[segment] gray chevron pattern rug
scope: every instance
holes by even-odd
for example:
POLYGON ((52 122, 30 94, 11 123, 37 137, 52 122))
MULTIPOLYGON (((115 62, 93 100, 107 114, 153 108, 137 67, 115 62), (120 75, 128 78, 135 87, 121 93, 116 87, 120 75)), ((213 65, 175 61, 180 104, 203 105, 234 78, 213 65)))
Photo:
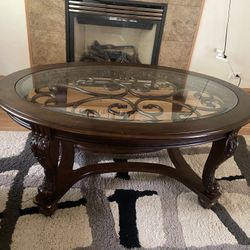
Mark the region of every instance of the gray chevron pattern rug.
MULTIPOLYGON (((250 187, 250 145, 250 137, 239 136, 240 144, 234 156, 226 161, 217 171, 216 176, 222 186, 223 194, 218 203, 210 210, 203 209, 198 204, 196 195, 175 180, 158 175, 137 173, 129 173, 121 178, 115 174, 105 174, 89 177, 77 183, 60 201, 58 211, 51 217, 46 217, 38 213, 37 207, 33 204, 32 199, 36 194, 38 185, 42 184, 43 170, 31 153, 29 145, 30 141, 30 134, 26 132, 0 132, 0 249, 42 250, 81 249, 107 250, 124 249, 215 249, 250 249, 250 187)), ((189 164, 200 174, 211 145, 207 144, 197 147, 183 149, 184 156, 189 164)), ((112 157, 85 153, 77 151, 74 168, 87 164, 99 162, 112 161, 112 157)), ((129 161, 140 161, 171 164, 166 151, 164 150, 159 152, 143 155, 137 155, 130 157, 129 161)))

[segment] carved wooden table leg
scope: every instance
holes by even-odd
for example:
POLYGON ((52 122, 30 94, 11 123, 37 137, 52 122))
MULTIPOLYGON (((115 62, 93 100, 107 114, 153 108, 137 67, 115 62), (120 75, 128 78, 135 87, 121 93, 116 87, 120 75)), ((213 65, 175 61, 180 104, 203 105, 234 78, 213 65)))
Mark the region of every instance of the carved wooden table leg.
POLYGON ((59 141, 51 138, 49 129, 37 126, 33 126, 32 131, 33 133, 31 145, 32 146, 32 150, 39 163, 43 166, 45 174, 44 182, 38 189, 38 194, 35 198, 34 202, 39 206, 40 212, 47 216, 53 214, 57 207, 57 203, 62 196, 69 190, 69 188, 81 178, 81 176, 77 175, 73 169, 74 157, 74 144, 70 142, 64 141, 60 141, 61 149, 61 158, 59 161, 59 141))
POLYGON ((234 132, 229 133, 227 137, 220 140, 214 142, 204 167, 202 179, 197 175, 187 163, 180 152, 178 148, 168 149, 169 156, 175 167, 176 174, 175 178, 197 194, 198 195, 200 204, 205 208, 211 208, 217 201, 221 194, 219 185, 215 178, 215 172, 219 165, 232 156, 236 149, 238 144, 237 139, 237 131, 232 131, 234 132))
POLYGON ((61 158, 58 163, 59 155, 59 145, 58 141, 49 140, 45 137, 39 136, 35 133, 33 136, 32 148, 35 155, 38 159, 40 163, 45 169, 45 176, 44 183, 40 188, 39 186, 38 194, 35 199, 35 203, 39 206, 41 213, 47 216, 53 214, 57 207, 57 203, 62 196, 69 190, 71 186, 79 180, 82 177, 76 173, 73 169, 74 157, 74 145, 70 142, 64 141, 60 141, 61 147, 61 158), (45 141, 46 139, 46 144, 44 144, 44 149, 38 146, 41 141, 45 141))
POLYGON ((211 150, 207 160, 205 164, 202 177, 202 181, 204 186, 206 195, 207 195, 208 199, 205 199, 201 197, 199 197, 199 201, 201 205, 205 208, 211 208, 217 201, 221 194, 219 185, 215 178, 215 172, 219 165, 229 158, 233 155, 236 149, 238 144, 237 135, 237 131, 231 131, 233 132, 229 133, 227 137, 218 141, 213 142, 211 150))
POLYGON ((39 206, 41 212, 46 215, 50 215, 56 210, 58 200, 69 190, 71 186, 79 180, 89 175, 102 173, 115 172, 126 172, 131 171, 157 173, 174 178, 182 183, 196 193, 202 206, 208 209, 216 203, 220 195, 219 186, 215 179, 215 172, 219 165, 227 159, 232 156, 237 146, 237 132, 233 131, 225 138, 214 142, 207 160, 204 167, 202 180, 187 163, 178 148, 172 149, 168 149, 169 155, 175 167, 174 168, 160 164, 146 163, 130 163, 125 160, 115 159, 115 163, 108 163, 89 165, 73 170, 74 158, 74 142, 60 140, 61 150, 61 156, 59 160, 59 141, 54 139, 50 135, 50 130, 42 127, 33 127, 32 149, 36 157, 45 170, 45 177, 43 185, 39 188, 39 192, 35 199, 35 203, 39 206))
POLYGON ((36 197, 34 201, 39 207, 41 212, 47 215, 52 214, 57 207, 52 205, 54 198, 54 194, 56 182, 57 167, 58 163, 59 153, 59 145, 58 141, 50 139, 50 130, 45 128, 34 126, 32 130, 33 134, 32 136, 31 147, 34 154, 38 161, 44 168, 45 176, 43 184, 39 187, 38 191, 38 195, 36 197))

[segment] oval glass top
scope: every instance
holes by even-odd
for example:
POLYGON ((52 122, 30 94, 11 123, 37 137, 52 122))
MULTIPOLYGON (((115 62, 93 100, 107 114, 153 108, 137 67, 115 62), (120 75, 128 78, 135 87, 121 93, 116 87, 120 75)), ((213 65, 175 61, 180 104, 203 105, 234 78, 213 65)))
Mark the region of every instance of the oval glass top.
POLYGON ((90 66, 78 66, 52 69, 41 71, 28 75, 17 82, 16 87, 16 91, 21 97, 35 105, 39 105, 46 109, 84 117, 93 119, 97 119, 117 121, 142 122, 172 122, 201 119, 219 115, 232 109, 236 106, 238 99, 234 92, 225 86, 213 80, 207 79, 203 76, 197 76, 190 73, 179 72, 168 68, 153 68, 140 66, 110 65, 92 65, 90 66))

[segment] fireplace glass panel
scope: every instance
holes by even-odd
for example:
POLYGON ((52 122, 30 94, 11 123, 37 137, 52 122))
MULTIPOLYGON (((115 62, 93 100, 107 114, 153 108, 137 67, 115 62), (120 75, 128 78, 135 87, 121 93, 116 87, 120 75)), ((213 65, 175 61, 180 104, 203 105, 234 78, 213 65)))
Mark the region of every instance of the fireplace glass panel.
POLYGON ((83 61, 88 62, 92 61, 96 62, 109 61, 113 61, 125 63, 136 63, 151 64, 155 39, 157 24, 153 23, 141 25, 137 20, 130 20, 112 17, 112 22, 119 24, 118 27, 104 25, 82 24, 76 16, 74 19, 74 49, 75 47, 74 55, 75 61, 83 61))
POLYGON ((159 3, 119 0, 106 1, 84 0, 66 0, 65 4, 66 8, 66 30, 67 62, 75 61, 94 62, 106 62, 110 61, 124 63, 140 63, 157 65, 158 61, 162 35, 164 28, 165 19, 167 11, 167 4, 163 3, 159 3))

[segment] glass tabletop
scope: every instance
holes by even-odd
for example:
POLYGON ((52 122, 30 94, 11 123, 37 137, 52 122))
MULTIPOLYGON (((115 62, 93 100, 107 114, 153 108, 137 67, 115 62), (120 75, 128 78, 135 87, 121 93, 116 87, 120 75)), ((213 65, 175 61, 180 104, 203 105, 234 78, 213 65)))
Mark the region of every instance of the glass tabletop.
POLYGON ((238 99, 234 92, 225 86, 214 80, 207 79, 205 76, 200 76, 190 73, 173 70, 166 68, 154 68, 141 66, 109 65, 91 65, 89 66, 79 66, 51 69, 41 71, 28 75, 17 82, 16 87, 16 92, 28 102, 56 112, 61 112, 72 115, 85 117, 91 119, 97 119, 117 121, 136 122, 172 122, 201 119, 219 115, 229 111, 237 105, 238 99))

